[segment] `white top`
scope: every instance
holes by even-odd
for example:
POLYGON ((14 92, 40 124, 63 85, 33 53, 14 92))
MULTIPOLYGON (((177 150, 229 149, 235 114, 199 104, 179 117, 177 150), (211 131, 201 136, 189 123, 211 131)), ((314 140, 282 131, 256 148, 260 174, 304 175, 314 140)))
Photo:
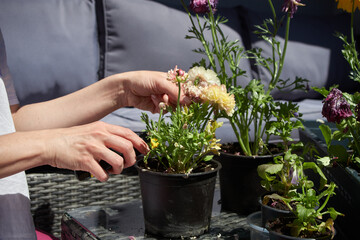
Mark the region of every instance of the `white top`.
MULTIPOLYGON (((36 239, 35 230, 30 210, 29 192, 26 179, 25 172, 20 172, 20 173, 4 178, 0 179, 0 239, 25 239, 27 240, 36 239)), ((8 134, 16 131, 14 125, 10 110, 10 104, 17 104, 18 100, 16 96, 14 88, 9 72, 6 61, 6 56, 4 43, 2 35, 0 30, 0 135, 8 134)), ((20 145, 18 149, 22 149, 20 145)))

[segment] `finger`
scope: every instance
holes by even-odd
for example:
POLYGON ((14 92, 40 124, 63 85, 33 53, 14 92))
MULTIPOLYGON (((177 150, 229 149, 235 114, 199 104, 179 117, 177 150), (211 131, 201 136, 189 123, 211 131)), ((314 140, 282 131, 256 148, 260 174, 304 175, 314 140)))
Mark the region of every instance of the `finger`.
MULTIPOLYGON (((135 133, 129 129, 114 125, 111 125, 110 132, 111 133, 127 140, 131 142, 133 148, 137 149, 141 154, 147 154, 150 150, 146 142, 135 133)), ((117 151, 122 152, 118 150, 119 146, 121 143, 113 139, 112 143, 108 143, 113 145, 108 147, 112 148, 117 151)))
POLYGON ((105 168, 105 170, 112 174, 120 174, 122 171, 124 167, 124 159, 118 154, 110 149, 106 147, 105 146, 101 152, 97 154, 98 158, 101 159, 110 165, 111 165, 111 168, 106 170, 105 168))
MULTIPOLYGON (((107 147, 111 148, 117 152, 123 154, 123 157, 121 163, 121 168, 126 167, 124 168, 131 166, 135 164, 136 158, 136 154, 134 150, 134 146, 133 146, 132 142, 122 137, 116 137, 106 143, 107 147)), ((118 163, 114 161, 117 159, 110 159, 109 164, 116 164, 118 163)), ((112 169, 114 170, 116 174, 121 173, 116 171, 118 169, 112 169)), ((120 156, 114 152, 112 153, 116 154, 119 158, 120 156)))
POLYGON ((85 170, 89 172, 100 181, 103 182, 107 181, 109 177, 107 173, 100 165, 96 160, 90 162, 89 169, 91 170, 85 170))
POLYGON ((159 105, 163 100, 163 98, 161 96, 157 95, 151 95, 151 99, 153 103, 154 107, 153 111, 150 112, 155 113, 159 113, 160 111, 159 105))

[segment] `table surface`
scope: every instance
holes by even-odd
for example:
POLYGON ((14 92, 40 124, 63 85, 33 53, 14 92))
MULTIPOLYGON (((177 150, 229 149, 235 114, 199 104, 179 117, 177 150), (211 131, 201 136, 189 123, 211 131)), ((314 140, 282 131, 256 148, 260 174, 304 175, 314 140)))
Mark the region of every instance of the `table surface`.
MULTIPOLYGON (((148 240, 159 239, 145 234, 145 230, 144 223, 141 200, 136 200, 126 203, 103 206, 89 206, 75 209, 68 211, 63 215, 62 222, 62 240, 73 239, 99 239, 104 240, 125 239, 129 240, 148 239, 148 240)), ((239 215, 235 213, 224 212, 220 210, 220 204, 218 203, 219 195, 219 190, 215 190, 214 204, 209 232, 192 239, 250 239, 250 233, 249 226, 246 220, 246 216, 239 215)))

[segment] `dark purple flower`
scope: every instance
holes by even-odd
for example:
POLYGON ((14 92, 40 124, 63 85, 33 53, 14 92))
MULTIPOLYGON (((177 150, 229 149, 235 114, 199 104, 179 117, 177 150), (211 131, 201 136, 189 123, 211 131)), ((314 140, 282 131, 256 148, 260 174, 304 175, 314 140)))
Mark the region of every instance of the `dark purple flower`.
MULTIPOLYGON (((190 0, 190 8, 196 13, 208 13, 209 11, 209 9, 208 0, 190 0)), ((210 0, 210 4, 212 9, 214 12, 216 11, 216 7, 218 3, 218 0, 210 0)))
POLYGON ((322 115, 327 118, 328 122, 334 122, 339 123, 344 119, 349 117, 352 116, 352 111, 351 113, 350 105, 343 96, 342 92, 338 89, 337 88, 333 88, 323 102, 322 115))
POLYGON ((301 3, 300 4, 301 0, 284 0, 284 2, 282 6, 282 11, 288 13, 290 13, 291 17, 292 18, 294 14, 297 10, 298 6, 305 6, 305 5, 301 3))

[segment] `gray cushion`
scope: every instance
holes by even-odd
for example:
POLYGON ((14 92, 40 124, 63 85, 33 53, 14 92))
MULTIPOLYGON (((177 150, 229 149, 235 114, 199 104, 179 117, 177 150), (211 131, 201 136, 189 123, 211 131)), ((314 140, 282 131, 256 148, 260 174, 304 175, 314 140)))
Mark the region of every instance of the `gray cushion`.
MULTIPOLYGON (((340 84, 341 90, 353 90, 354 82, 348 79, 349 67, 341 53, 342 47, 342 42, 335 35, 335 31, 340 31, 345 34, 349 31, 343 27, 348 26, 349 20, 347 14, 325 15, 318 16, 295 14, 290 25, 290 36, 283 70, 281 75, 281 79, 290 79, 294 80, 296 76, 310 80, 309 86, 324 87, 329 87, 335 84, 340 84)), ((265 57, 270 57, 272 53, 269 44, 252 32, 255 30, 254 25, 260 25, 264 19, 271 16, 264 14, 259 14, 249 9, 248 13, 249 27, 251 34, 252 47, 258 47, 262 48, 265 57)), ((307 98, 317 98, 321 96, 312 90, 308 92, 298 91, 290 93, 286 92, 274 91, 274 96, 276 99, 299 100, 307 98)), ((262 79, 265 83, 269 82, 270 75, 265 69, 260 67, 258 78, 262 79)), ((285 22, 279 33, 278 40, 283 43, 285 30, 285 22)))
MULTIPOLYGON (((156 70, 167 71, 177 65, 184 70, 188 70, 194 62, 199 60, 203 57, 196 53, 191 51, 202 46, 197 40, 193 40, 184 39, 190 26, 190 21, 187 15, 181 8, 173 8, 155 1, 141 0, 122 1, 114 0, 104 0, 105 10, 106 42, 105 69, 105 76, 120 72, 136 70, 156 70)), ((241 30, 241 23, 238 18, 236 8, 219 9, 226 16, 231 17, 231 26, 224 26, 225 33, 232 40, 239 39, 241 44, 242 38, 239 33, 241 30)), ((250 67, 248 61, 243 61, 242 67, 250 73, 250 67)))
POLYGON ((7 0, 0 0, 0 26, 3 32, 8 56, 8 64, 14 80, 17 93, 21 104, 36 102, 51 99, 72 92, 97 81, 97 73, 99 58, 96 28, 95 2, 91 0, 7 0))

